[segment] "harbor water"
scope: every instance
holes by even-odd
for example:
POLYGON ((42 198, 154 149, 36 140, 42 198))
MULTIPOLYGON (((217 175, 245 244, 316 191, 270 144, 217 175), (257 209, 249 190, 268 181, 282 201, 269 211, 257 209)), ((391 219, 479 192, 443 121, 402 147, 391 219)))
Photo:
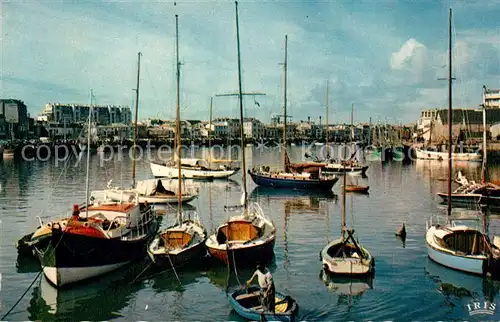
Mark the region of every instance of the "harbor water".
MULTIPOLYGON (((347 177, 351 183, 370 185, 369 194, 347 194, 345 211, 348 225, 353 227, 357 238, 375 257, 376 271, 373 280, 335 279, 323 275, 319 253, 328 242, 340 235, 341 197, 342 178, 335 185, 331 196, 281 191, 257 188, 248 176, 247 186, 251 198, 259 202, 265 214, 273 220, 277 228, 275 258, 270 267, 278 291, 291 295, 299 304, 299 319, 308 321, 387 320, 407 321, 412 320, 430 321, 445 320, 500 320, 500 308, 491 310, 490 314, 474 314, 474 307, 485 303, 500 304, 499 294, 500 283, 448 269, 428 260, 425 244, 425 223, 429 216, 446 212, 435 193, 447 190, 447 166, 445 162, 416 160, 411 162, 370 162, 366 177, 347 177), (406 240, 402 241, 394 233, 404 222, 407 232, 406 240)), ((239 269, 229 274, 226 266, 205 259, 188 268, 173 271, 157 272, 151 270, 146 261, 68 288, 57 290, 46 281, 36 261, 18 256, 15 242, 38 226, 37 216, 44 218, 70 211, 72 204, 85 202, 86 171, 85 158, 56 164, 55 159, 25 161, 17 159, 0 161, 0 314, 4 316, 29 287, 27 293, 4 320, 39 320, 62 321, 74 320, 163 321, 169 320, 202 321, 243 320, 231 309, 226 292, 246 282, 253 270, 239 269)), ((239 204, 242 189, 240 172, 229 180, 197 183, 200 195, 185 209, 196 210, 208 231, 212 231, 234 212, 225 211, 225 207, 239 204)), ((94 153, 91 157, 90 190, 102 190, 111 178, 114 185, 131 186, 131 158, 104 162, 102 156, 94 153)), ((281 157, 280 150, 246 147, 248 167, 264 164, 278 164, 281 157)), ((469 178, 479 180, 480 163, 463 163, 456 166, 469 178)), ((137 162, 137 180, 152 178, 148 160, 144 159, 137 162)), ((175 209, 171 207, 162 207, 162 227, 175 221, 175 209)), ((491 234, 500 234, 496 215, 488 210, 487 223, 491 234)), ((289 149, 291 161, 301 161, 305 150, 298 146, 289 149)), ((500 169, 490 164, 489 175, 495 179, 500 175, 500 169)))

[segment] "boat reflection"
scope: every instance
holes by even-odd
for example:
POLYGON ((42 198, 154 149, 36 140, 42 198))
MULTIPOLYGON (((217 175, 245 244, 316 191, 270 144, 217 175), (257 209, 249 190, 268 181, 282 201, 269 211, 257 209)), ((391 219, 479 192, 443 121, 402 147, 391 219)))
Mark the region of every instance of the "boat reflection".
MULTIPOLYGON (((415 162, 417 172, 423 173, 427 178, 431 178, 438 181, 446 181, 448 173, 448 163, 444 161, 432 160, 425 160, 417 159, 415 162)), ((470 180, 480 180, 481 162, 455 161, 452 165, 452 169, 454 173, 459 170, 470 180)), ((456 175, 451 177, 454 179, 456 175)))
POLYGON ((328 290, 338 295, 339 295, 338 302, 337 304, 342 305, 346 305, 351 306, 358 301, 361 296, 368 290, 373 288, 374 276, 354 277, 346 277, 334 276, 325 272, 322 268, 319 275, 320 280, 322 280, 328 290))
POLYGON ((16 263, 16 269, 17 273, 37 273, 40 271, 41 267, 40 268, 40 263, 36 257, 31 255, 32 254, 19 254, 18 252, 16 263))
POLYGON ((500 289, 500 282, 491 280, 483 277, 465 273, 447 268, 434 262, 428 258, 425 267, 425 272, 437 285, 437 291, 445 296, 446 300, 450 301, 455 298, 458 299, 466 299, 471 298, 475 300, 481 299, 481 300, 493 302, 498 294, 500 289))
MULTIPOLYGON (((141 283, 129 283, 145 268, 146 262, 136 264, 124 269, 116 271, 106 277, 95 280, 69 288, 57 289, 42 275, 39 284, 33 291, 33 296, 27 310, 29 314, 29 320, 33 320, 52 321, 56 320, 67 321, 78 321, 82 320, 91 321, 99 321, 115 319, 123 316, 118 312, 127 306, 136 293, 145 286, 141 283), (102 309, 101 303, 106 303, 106 310, 102 309)), ((11 318, 16 319, 15 315, 11 318)))
POLYGON ((333 200, 336 202, 338 198, 332 191, 324 192, 302 191, 295 190, 285 191, 277 189, 262 187, 257 187, 250 193, 250 198, 259 202, 267 201, 268 202, 277 200, 280 201, 286 201, 291 212, 312 213, 318 213, 320 207, 321 201, 326 201, 333 200))

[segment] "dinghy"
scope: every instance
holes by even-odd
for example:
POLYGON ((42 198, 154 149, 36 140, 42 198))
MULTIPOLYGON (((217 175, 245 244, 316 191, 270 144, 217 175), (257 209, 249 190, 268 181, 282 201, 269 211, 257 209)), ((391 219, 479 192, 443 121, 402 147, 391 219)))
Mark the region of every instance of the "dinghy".
POLYGON ((252 321, 295 321, 298 311, 298 306, 295 300, 289 296, 278 292, 275 293, 275 312, 270 312, 264 309, 261 304, 261 292, 259 286, 250 286, 249 288, 235 291, 229 298, 230 303, 234 310, 241 316, 252 321))
POLYGON ((351 185, 346 185, 345 190, 347 192, 348 192, 367 193, 369 189, 369 186, 365 186, 359 185, 349 184, 351 185))
POLYGON ((341 227, 341 237, 330 242, 326 245, 320 253, 320 259, 322 262, 325 272, 335 275, 356 276, 373 275, 375 270, 375 264, 374 259, 368 250, 359 244, 354 237, 354 229, 346 227, 345 210, 346 180, 346 176, 344 176, 342 195, 341 227))

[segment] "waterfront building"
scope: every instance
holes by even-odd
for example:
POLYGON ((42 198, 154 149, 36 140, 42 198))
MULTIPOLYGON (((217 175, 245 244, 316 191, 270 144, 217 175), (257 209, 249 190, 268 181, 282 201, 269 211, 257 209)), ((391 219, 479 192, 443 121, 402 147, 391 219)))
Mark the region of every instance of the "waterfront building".
POLYGON ((264 135, 264 127, 261 121, 257 119, 253 118, 245 118, 244 121, 243 126, 245 138, 252 139, 258 139, 263 137, 264 135))
MULTIPOLYGON (((38 119, 38 120, 44 122, 55 122, 63 124, 80 123, 85 123, 88 118, 90 105, 82 104, 73 104, 47 103, 38 119)), ((93 116, 92 121, 98 125, 123 124, 128 124, 132 122, 132 114, 130 109, 128 106, 106 105, 92 105, 93 111, 93 116)))
POLYGON ((23 139, 28 137, 28 130, 29 124, 28 119, 27 108, 24 102, 20 100, 16 99, 0 99, 0 139, 23 139))
POLYGON ((500 89, 485 89, 484 91, 483 104, 488 108, 500 108, 500 89))
MULTIPOLYGON (((471 139, 478 141, 482 140, 483 130, 483 113, 481 109, 462 109, 452 109, 452 130, 453 140, 465 141, 471 139)), ((448 135, 448 109, 436 109, 430 110, 422 111, 421 116, 417 123, 417 134, 423 137, 427 142, 431 138, 432 142, 446 142, 448 135), (430 131, 431 125, 431 120, 433 121, 432 132, 430 131), (425 128, 422 124, 426 124, 425 128)), ((495 124, 500 123, 500 109, 494 108, 488 108, 486 111, 486 130, 490 132, 490 126, 495 124)))

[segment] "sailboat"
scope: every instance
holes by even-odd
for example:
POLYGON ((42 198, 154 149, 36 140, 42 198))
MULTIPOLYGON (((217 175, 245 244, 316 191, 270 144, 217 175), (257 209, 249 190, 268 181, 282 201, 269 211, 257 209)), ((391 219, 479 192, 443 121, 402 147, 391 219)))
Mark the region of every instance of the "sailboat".
POLYGON ((368 250, 361 245, 354 238, 354 230, 346 227, 345 211, 346 195, 346 175, 343 179, 342 196, 341 231, 341 237, 332 241, 326 245, 320 253, 320 260, 322 261, 324 272, 335 275, 358 276, 362 276, 373 275, 375 270, 375 263, 374 259, 368 250))
MULTIPOLYGON (((500 186, 486 181, 487 153, 486 117, 486 106, 484 100, 484 90, 485 92, 487 87, 483 86, 483 149, 483 155, 481 177, 481 183, 470 182, 459 172, 456 182, 462 185, 451 193, 451 201, 454 203, 460 203, 490 205, 500 205, 500 186)), ((448 194, 440 192, 436 194, 442 198, 444 202, 447 202, 448 194)))
MULTIPOLYGON (((486 233, 477 228, 464 224, 462 220, 452 217, 451 200, 451 196, 452 150, 452 122, 448 122, 448 178, 447 218, 444 224, 437 222, 432 216, 426 223, 426 244, 428 252, 428 256, 434 261, 444 266, 454 269, 470 273, 484 275, 488 274, 497 275, 500 271, 500 251, 494 244, 490 242, 486 233)), ((449 14, 449 64, 448 87, 449 91, 448 106, 448 119, 452 114, 452 27, 451 23, 452 19, 452 11, 450 7, 449 14)), ((481 217, 484 214, 476 213, 475 216, 481 217)))
MULTIPOLYGON (((447 149, 452 152, 450 154, 445 151, 438 151, 438 149, 433 149, 429 146, 425 146, 424 148, 416 148, 415 151, 417 159, 430 160, 445 160, 448 158, 452 158, 456 161, 478 161, 478 162, 482 160, 482 154, 478 151, 472 151, 468 146, 464 151, 456 152, 458 147, 453 146, 452 137, 451 131, 449 140, 448 138, 448 144, 451 146, 447 149)), ((451 112, 449 112, 446 118, 450 129, 452 123, 453 117, 451 112)), ((431 120, 429 144, 431 143, 430 137, 431 138, 434 125, 434 120, 438 115, 436 112, 436 117, 431 120)), ((449 58, 449 67, 452 66, 452 56, 450 53, 449 58)), ((450 89, 449 96, 450 96, 449 101, 451 102, 452 93, 450 89)), ((449 39, 450 45, 452 40, 450 34, 449 39)), ((450 67, 449 74, 450 72, 449 79, 451 76, 451 67, 450 67)), ((449 111, 451 108, 449 106, 449 111)))
POLYGON ((271 260, 274 255, 274 247, 276 236, 276 228, 274 223, 264 213, 258 203, 254 202, 249 202, 247 193, 246 170, 245 148, 244 143, 243 112, 243 102, 239 37, 237 7, 236 1, 237 48, 238 55, 239 100, 240 120, 240 134, 241 138, 240 145, 241 149, 243 194, 241 199, 241 203, 243 210, 241 214, 229 217, 228 220, 217 228, 215 233, 209 236, 205 244, 211 256, 227 264, 241 266, 255 265, 256 262, 265 262, 271 260))
POLYGON ((120 187, 115 187, 111 185, 112 180, 108 182, 107 188, 104 192, 104 196, 105 200, 109 199, 115 201, 126 202, 138 197, 138 202, 142 203, 146 202, 152 204, 175 204, 179 202, 186 203, 195 199, 198 195, 194 189, 186 190, 182 193, 173 189, 169 189, 168 185, 163 181, 159 179, 153 179, 138 181, 136 185, 136 165, 135 148, 137 141, 137 125, 138 115, 140 68, 140 59, 141 55, 140 52, 138 56, 137 81, 135 104, 134 136, 133 141, 133 151, 134 155, 132 159, 132 188, 128 189, 124 189, 120 187), (182 198, 177 198, 179 193, 182 198))
MULTIPOLYGON (((184 214, 182 210, 182 180, 178 178, 178 215, 177 222, 163 231, 161 231, 148 247, 148 253, 153 262, 160 266, 180 266, 185 264, 194 259, 199 258, 207 254, 204 244, 207 238, 207 233, 196 214, 194 219, 183 219, 184 214)), ((178 15, 175 15, 176 21, 176 44, 177 88, 176 119, 177 160, 178 174, 181 177, 181 155, 180 106, 180 95, 179 91, 180 75, 179 47, 178 36, 178 15)))
MULTIPOLYGON (((90 152, 87 157, 86 200, 84 205, 73 205, 73 216, 54 221, 40 227, 34 234, 39 239, 42 235, 44 241, 33 245, 34 250, 41 263, 44 274, 49 281, 57 287, 77 282, 113 271, 133 261, 142 259, 146 252, 146 245, 154 236, 158 228, 158 222, 152 207, 135 202, 123 203, 109 202, 89 204, 89 186, 90 152)), ((90 134, 92 114, 92 108, 89 109, 88 137, 87 147, 90 147, 90 134)))
MULTIPOLYGON (((192 179, 204 180, 221 179, 225 179, 237 173, 240 169, 236 162, 232 160, 215 160, 210 152, 208 159, 192 158, 187 158, 181 159, 181 171, 180 175, 176 169, 176 161, 171 159, 168 163, 151 162, 150 167, 154 177, 159 177, 177 178, 192 179)), ((209 142, 209 151, 211 151, 212 114, 212 100, 211 98, 210 109, 210 118, 208 134, 209 142)))
POLYGON ((248 171, 252 179, 257 185, 261 186, 278 188, 297 189, 331 190, 333 186, 339 179, 334 175, 326 175, 322 173, 323 164, 306 163, 300 164, 292 164, 288 156, 286 149, 287 127, 286 129, 287 118, 286 114, 287 98, 287 36, 285 36, 284 78, 284 106, 283 143, 281 147, 283 150, 283 155, 284 171, 279 171, 275 172, 271 170, 269 166, 262 166, 259 168, 254 168, 248 171))
MULTIPOLYGON (((328 108, 328 80, 326 86, 326 143, 327 153, 326 158, 321 159, 315 158, 313 159, 313 163, 322 164, 322 169, 325 173, 329 173, 342 174, 346 173, 350 175, 365 175, 368 168, 368 165, 363 165, 353 159, 357 151, 354 152, 348 160, 344 160, 342 161, 331 158, 329 154, 329 150, 328 141, 329 137, 328 108)), ((351 113, 351 137, 350 135, 351 147, 353 142, 353 123, 352 125, 353 110, 351 113)), ((310 157, 310 155, 306 153, 305 157, 310 157)))

